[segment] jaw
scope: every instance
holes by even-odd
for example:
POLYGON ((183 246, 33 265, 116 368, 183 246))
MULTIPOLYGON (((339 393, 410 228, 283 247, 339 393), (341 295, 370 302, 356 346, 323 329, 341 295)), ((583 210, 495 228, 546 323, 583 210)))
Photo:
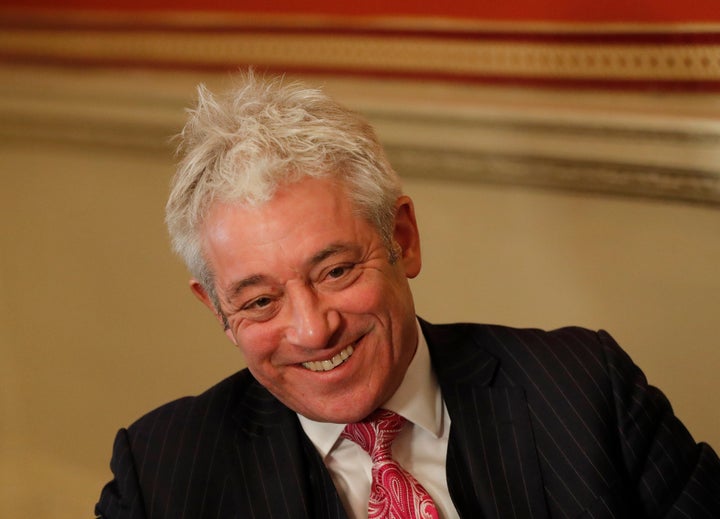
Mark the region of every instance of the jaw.
POLYGON ((341 423, 356 422, 364 418, 390 398, 400 385, 416 348, 403 348, 399 352, 390 345, 404 341, 410 342, 413 337, 403 337, 400 342, 392 340, 374 326, 369 326, 356 340, 341 349, 318 355, 315 360, 277 366, 273 369, 276 375, 257 379, 275 396, 292 410, 314 421, 341 423))
POLYGON ((354 354, 337 366, 328 371, 313 371, 301 365, 288 366, 285 381, 289 383, 283 386, 267 387, 271 392, 289 408, 314 421, 340 423, 356 422, 364 418, 389 398, 396 389, 395 384, 388 385, 387 375, 388 369, 373 369, 373 366, 362 365, 359 358, 357 349, 354 354), (377 376, 383 372, 385 376, 377 376))

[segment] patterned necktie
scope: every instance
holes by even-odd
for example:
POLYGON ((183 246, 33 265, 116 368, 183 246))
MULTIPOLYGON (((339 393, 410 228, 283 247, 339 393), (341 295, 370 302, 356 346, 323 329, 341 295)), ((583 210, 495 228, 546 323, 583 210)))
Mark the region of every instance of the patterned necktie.
POLYGON ((391 458, 391 445, 405 423, 405 419, 396 413, 382 409, 378 409, 362 422, 347 425, 341 436, 353 441, 370 454, 372 461, 372 482, 368 508, 368 519, 438 519, 438 513, 430 495, 414 477, 391 458))

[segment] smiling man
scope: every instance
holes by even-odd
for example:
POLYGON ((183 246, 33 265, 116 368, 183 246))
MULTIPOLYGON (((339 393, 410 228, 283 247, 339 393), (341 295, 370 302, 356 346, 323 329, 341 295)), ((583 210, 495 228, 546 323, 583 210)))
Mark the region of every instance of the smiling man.
POLYGON ((389 248, 371 222, 356 215, 345 186, 333 178, 307 178, 279 188, 270 200, 256 208, 218 201, 208 212, 202 225, 204 257, 213 273, 215 297, 196 280, 191 283, 194 293, 227 324, 225 334, 241 349, 253 377, 289 408, 314 421, 343 423, 358 422, 394 395, 414 355, 417 342, 414 307, 407 279, 420 271, 419 241, 411 200, 401 195, 393 206, 392 246, 398 253, 390 262, 389 248))
POLYGON ((243 354, 248 367, 196 397, 186 397, 158 408, 117 434, 111 465, 115 478, 104 487, 95 512, 105 518, 473 518, 720 518, 720 461, 709 445, 697 444, 675 416, 662 393, 648 384, 640 371, 608 334, 572 327, 548 332, 475 324, 432 325, 417 318, 408 280, 421 272, 420 240, 412 202, 403 192, 370 125, 318 90, 247 75, 237 88, 218 98, 201 87, 198 104, 182 133, 182 157, 167 206, 167 221, 173 244, 192 272, 191 291, 215 314, 224 332, 243 354))

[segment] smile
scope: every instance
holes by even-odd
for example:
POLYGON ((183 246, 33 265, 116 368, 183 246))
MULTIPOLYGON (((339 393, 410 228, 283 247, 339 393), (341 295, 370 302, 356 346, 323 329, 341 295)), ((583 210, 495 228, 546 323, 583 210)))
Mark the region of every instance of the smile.
POLYGON ((351 344, 331 359, 319 361, 311 361, 302 363, 303 367, 314 372, 329 371, 344 363, 353 354, 354 350, 353 346, 351 344))

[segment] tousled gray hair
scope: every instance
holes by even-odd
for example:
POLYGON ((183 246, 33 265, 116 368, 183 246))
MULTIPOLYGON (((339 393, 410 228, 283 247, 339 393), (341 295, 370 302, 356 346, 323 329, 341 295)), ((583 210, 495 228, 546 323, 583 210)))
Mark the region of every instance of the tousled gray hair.
POLYGON ((251 71, 240 76, 239 84, 223 95, 215 96, 203 85, 198 86, 198 101, 179 137, 179 166, 171 184, 171 191, 166 207, 166 219, 174 250, 184 261, 192 275, 201 283, 219 309, 212 273, 203 256, 201 226, 209 208, 216 201, 253 205, 258 205, 270 200, 278 187, 290 184, 305 177, 330 178, 340 181, 347 191, 357 212, 375 225, 390 251, 396 201, 401 192, 399 178, 390 165, 372 127, 364 118, 340 105, 319 89, 285 81, 281 78, 259 78, 251 71))

